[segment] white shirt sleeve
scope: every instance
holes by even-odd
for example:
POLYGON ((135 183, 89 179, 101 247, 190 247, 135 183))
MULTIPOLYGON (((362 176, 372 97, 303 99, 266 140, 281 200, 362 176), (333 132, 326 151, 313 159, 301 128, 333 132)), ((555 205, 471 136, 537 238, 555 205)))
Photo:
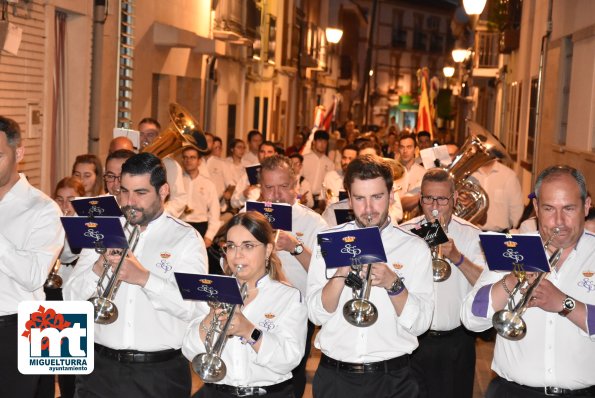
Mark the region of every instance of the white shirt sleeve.
POLYGON ((187 202, 187 195, 183 181, 183 174, 181 166, 172 158, 166 157, 163 160, 167 175, 167 180, 170 190, 169 198, 165 204, 165 208, 169 213, 175 217, 178 217, 182 214, 187 202))

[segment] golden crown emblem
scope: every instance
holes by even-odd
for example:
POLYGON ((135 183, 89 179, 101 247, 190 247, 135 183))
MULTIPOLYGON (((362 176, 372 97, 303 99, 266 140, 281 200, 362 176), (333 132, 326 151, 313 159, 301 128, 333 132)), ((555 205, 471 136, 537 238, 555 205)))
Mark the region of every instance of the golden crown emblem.
POLYGON ((347 243, 355 242, 356 238, 355 236, 345 236, 342 240, 347 243))
POLYGON ((515 248, 518 244, 517 242, 511 241, 505 241, 504 243, 507 247, 511 248, 515 248))
POLYGON ((171 254, 167 252, 164 252, 160 253, 160 255, 162 259, 167 259, 171 257, 171 254))
POLYGON ((85 223, 85 226, 89 228, 95 228, 99 225, 97 223, 93 222, 89 222, 85 223))
POLYGON ((200 279, 199 281, 204 284, 207 285, 209 285, 213 283, 213 280, 208 279, 204 278, 206 279, 200 279))
POLYGON ((272 319, 276 317, 276 315, 271 313, 266 313, 265 316, 265 318, 270 319, 272 319))
POLYGON ((93 201, 89 201, 89 204, 94 205, 96 205, 100 202, 96 200, 91 200, 93 201))
POLYGON ((402 269, 403 265, 402 267, 402 264, 397 263, 393 263, 393 267, 396 269, 402 269))
POLYGON ((591 277, 595 274, 594 273, 593 271, 585 271, 581 274, 584 274, 582 275, 589 278, 591 277))
POLYGON ((264 207, 264 211, 266 212, 270 212, 269 213, 274 211, 273 208, 269 207, 264 207))

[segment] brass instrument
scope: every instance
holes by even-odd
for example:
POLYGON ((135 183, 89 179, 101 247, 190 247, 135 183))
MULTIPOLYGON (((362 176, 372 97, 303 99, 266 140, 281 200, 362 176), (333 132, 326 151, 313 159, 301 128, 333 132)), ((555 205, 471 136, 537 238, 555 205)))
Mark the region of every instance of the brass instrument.
POLYGON ((472 199, 472 206, 464 206, 460 201, 455 205, 454 214, 474 224, 483 218, 487 212, 489 205, 489 201, 486 193, 481 186, 470 181, 467 178, 485 164, 494 159, 501 159, 506 163, 512 162, 505 149, 499 141, 488 131, 475 122, 468 121, 467 125, 468 133, 467 139, 456 155, 454 160, 449 166, 444 169, 453 177, 455 184, 455 189, 458 193, 459 197, 466 196, 472 199))
POLYGON ((169 106, 169 114, 171 122, 165 130, 149 145, 143 148, 140 152, 148 152, 153 154, 161 159, 181 149, 185 146, 193 146, 202 153, 206 153, 208 150, 206 139, 199 124, 189 111, 179 104, 171 103, 169 106))
MULTIPOLYGON (((514 273, 518 280, 510 294, 505 308, 495 313, 492 318, 493 325, 499 335, 509 340, 516 341, 525 337, 527 329, 526 324, 522 317, 532 296, 534 290, 548 273, 542 271, 532 284, 529 284, 524 271, 519 270, 514 273), (515 304, 514 297, 523 287, 527 287, 525 293, 521 295, 519 302, 515 304)), ((561 257, 562 249, 558 248, 548 259, 550 269, 555 268, 561 257)), ((553 228, 553 233, 544 245, 545 251, 559 232, 559 228, 553 228)))
POLYGON ((63 281, 62 277, 58 274, 59 268, 60 270, 61 263, 59 259, 57 259, 50 272, 43 287, 50 289, 58 289, 62 287, 63 281))
MULTIPOLYGON (((440 245, 431 247, 432 260, 433 280, 435 282, 442 282, 446 280, 450 277, 451 273, 451 267, 449 263, 443 257, 440 249, 440 245)), ((436 219, 438 216, 438 210, 432 210, 432 214, 436 219)), ((440 219, 440 222, 441 227, 443 223, 440 219)))
MULTIPOLYGON (((237 305, 215 302, 209 302, 209 306, 215 309, 221 308, 223 310, 222 314, 227 314, 227 320, 221 329, 217 314, 214 317, 207 332, 205 343, 206 352, 196 355, 192 361, 192 368, 206 384, 222 380, 226 374, 226 366, 221 356, 227 340, 227 332, 231 324, 237 305)), ((245 281, 240 288, 241 296, 245 299, 248 287, 245 281)), ((238 265, 234 277, 237 276, 238 271, 241 270, 241 265, 238 265)))
MULTIPOLYGON (((352 286, 353 294, 353 298, 344 304, 343 309, 343 315, 346 321, 352 325, 358 327, 367 327, 373 325, 376 321, 378 317, 378 311, 376 307, 369 299, 371 288, 371 276, 372 264, 368 264, 365 282, 363 280, 363 286, 352 286)), ((352 266, 353 270, 351 272, 357 276, 357 279, 361 280, 358 276, 362 269, 362 265, 352 266)))
MULTIPOLYGON (((118 317, 118 310, 114 302, 114 298, 121 282, 118 278, 122 265, 129 251, 134 251, 138 242, 140 235, 140 227, 136 224, 130 232, 129 227, 131 225, 130 220, 134 218, 136 211, 131 208, 127 215, 125 224, 123 228, 125 232, 129 232, 128 243, 128 247, 121 252, 121 256, 119 261, 108 280, 106 287, 103 289, 103 284, 108 276, 110 268, 109 262, 104 259, 104 269, 100 277, 96 287, 96 295, 88 299, 94 306, 94 319, 97 324, 112 324, 118 317)), ((96 251, 103 255, 106 249, 96 249, 96 251)))

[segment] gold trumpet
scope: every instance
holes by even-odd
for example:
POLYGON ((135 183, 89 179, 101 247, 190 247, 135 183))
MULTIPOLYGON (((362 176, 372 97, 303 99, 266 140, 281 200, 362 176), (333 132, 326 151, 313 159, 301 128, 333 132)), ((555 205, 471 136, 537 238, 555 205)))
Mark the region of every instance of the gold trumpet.
POLYGON ((63 283, 63 279, 58 273, 61 266, 61 263, 59 259, 57 259, 50 272, 43 287, 50 289, 58 289, 62 287, 63 283))
MULTIPOLYGON (((129 234, 128 241, 128 247, 122 251, 120 259, 117 265, 108 280, 106 287, 103 289, 103 284, 108 275, 110 268, 109 262, 104 257, 104 269, 100 277, 96 287, 96 295, 88 299, 94 306, 94 319, 97 324, 112 324, 118 317, 118 310, 114 302, 114 298, 121 282, 118 278, 123 263, 129 251, 134 251, 138 242, 140 235, 140 227, 136 224, 129 234)), ((125 224, 123 228, 125 232, 129 232, 130 220, 134 218, 136 211, 131 208, 127 215, 125 224)), ((105 254, 105 249, 95 249, 101 254, 105 254)))
MULTIPOLYGON (((221 356, 227 340, 227 334, 237 307, 237 305, 215 302, 208 302, 209 306, 215 309, 221 308, 223 311, 219 316, 227 314, 227 319, 222 329, 217 315, 214 316, 207 331, 205 343, 206 352, 196 355, 191 362, 193 369, 205 383, 210 383, 222 380, 226 374, 226 365, 221 356)), ((247 282, 244 282, 240 288, 242 299, 245 299, 247 292, 247 282)), ((238 265, 236 271, 233 276, 236 277, 242 266, 238 265)))
MULTIPOLYGON (((432 260, 433 280, 435 282, 442 282, 446 280, 450 277, 451 273, 451 267, 449 263, 444 259, 441 252, 440 245, 435 246, 431 247, 432 260)), ((439 211, 435 208, 432 212, 433 217, 438 218, 439 211)), ((439 222, 442 227, 443 222, 441 216, 439 222)))
MULTIPOLYGON (((527 330, 527 326, 522 317, 532 296, 534 290, 548 273, 542 271, 532 284, 529 284, 525 271, 521 269, 513 272, 518 280, 515 286, 509 295, 506 307, 502 310, 496 312, 492 318, 493 325, 499 335, 509 340, 516 341, 525 337, 527 330), (523 288, 528 286, 525 292, 521 297, 518 303, 515 306, 514 296, 523 288)), ((555 268, 561 257, 562 249, 558 248, 548 259, 550 269, 555 268)), ((553 233, 543 246, 546 251, 552 241, 559 233, 559 227, 554 227, 553 233)))

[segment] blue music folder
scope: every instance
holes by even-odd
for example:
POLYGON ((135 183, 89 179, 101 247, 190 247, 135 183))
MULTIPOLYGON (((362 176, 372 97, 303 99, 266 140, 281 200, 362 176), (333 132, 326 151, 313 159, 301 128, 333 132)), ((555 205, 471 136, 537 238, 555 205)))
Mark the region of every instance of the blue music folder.
POLYGON ((270 223, 274 229, 278 229, 286 231, 292 231, 292 206, 285 203, 274 203, 266 202, 246 201, 246 211, 255 211, 264 215, 270 223))
POLYGON ((540 235, 513 235, 489 232, 480 234, 480 239, 488 267, 491 271, 504 271, 509 272, 521 269, 530 272, 550 272, 550 268, 546 252, 545 252, 540 235))
POLYGON ((231 304, 243 304, 243 300, 240 292, 240 288, 237 279, 231 276, 207 274, 192 274, 175 272, 174 274, 183 299, 201 301, 213 301, 231 304))
POLYGON ((247 175, 250 185, 257 185, 259 182, 259 175, 261 167, 261 164, 245 167, 247 175))
POLYGON ((61 221, 65 231, 70 246, 74 248, 116 248, 123 249, 128 248, 128 243, 121 224, 119 217, 94 217, 92 220, 87 217, 61 217, 61 221))
POLYGON ((337 225, 347 223, 345 222, 353 221, 355 218, 354 213, 352 209, 334 209, 335 216, 337 223, 337 225))
POLYGON ((339 191, 339 201, 340 201, 344 200, 348 198, 348 193, 345 191, 339 191))
POLYGON ((110 195, 101 195, 103 196, 92 197, 76 198, 71 201, 73 207, 79 216, 86 216, 91 217, 104 216, 121 217, 123 214, 114 196, 110 195))
POLYGON ((387 259, 378 227, 369 227, 345 231, 320 233, 317 237, 321 252, 327 268, 334 268, 346 266, 375 263, 386 263, 387 259))

